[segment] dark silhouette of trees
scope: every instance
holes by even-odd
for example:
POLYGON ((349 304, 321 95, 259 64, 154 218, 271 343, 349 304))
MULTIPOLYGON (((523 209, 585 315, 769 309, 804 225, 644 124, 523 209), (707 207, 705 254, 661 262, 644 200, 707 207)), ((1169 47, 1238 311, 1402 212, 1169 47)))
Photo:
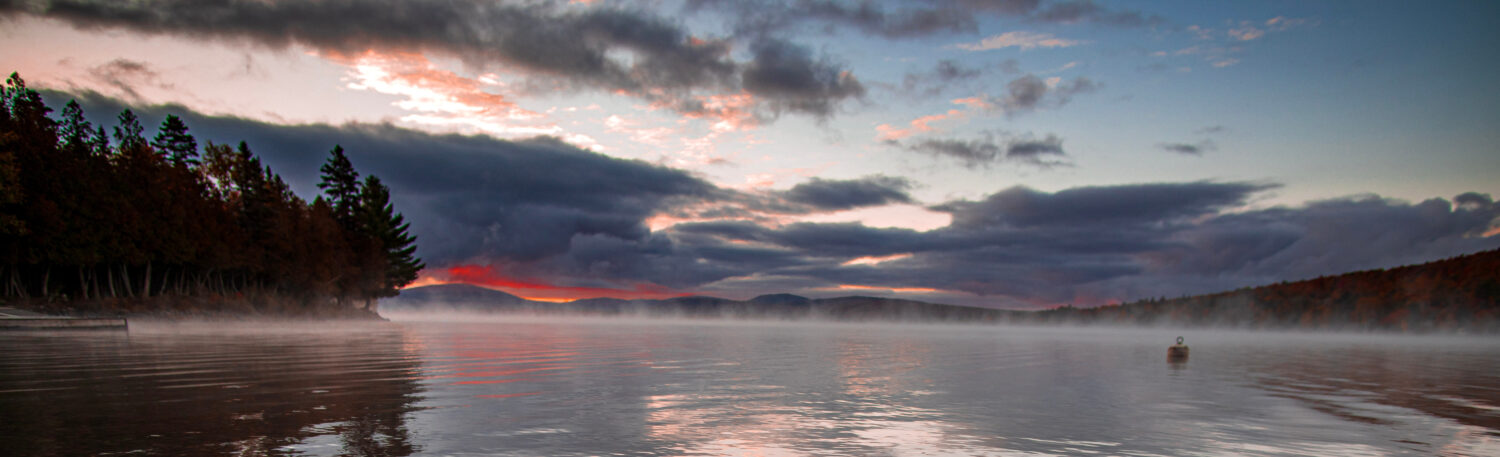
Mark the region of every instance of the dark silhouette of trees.
POLYGON ((359 205, 360 191, 359 175, 345 154, 341 146, 337 145, 330 152, 330 156, 325 164, 320 167, 322 179, 318 186, 328 195, 336 219, 348 229, 353 230, 356 226, 357 222, 355 217, 356 209, 359 205))
POLYGON ((177 116, 169 114, 162 123, 158 134, 150 144, 166 156, 173 165, 181 167, 196 165, 198 155, 196 139, 188 133, 188 129, 184 122, 177 116))
POLYGON ((401 214, 394 211, 394 207, 389 200, 389 189, 375 176, 368 176, 361 187, 360 204, 358 216, 360 231, 372 239, 378 255, 377 263, 384 266, 374 286, 365 289, 374 293, 366 296, 367 300, 395 296, 399 288, 415 280, 418 272, 426 266, 414 255, 416 248, 415 237, 408 234, 409 225, 401 214))
MULTIPOLYGON (((1072 319, 1083 322, 1142 324, 1170 323, 1183 325, 1264 328, 1292 327, 1314 329, 1420 331, 1461 330, 1487 332, 1500 331, 1500 250, 1491 250, 1422 264, 1386 269, 1362 271, 1212 294, 1171 299, 1147 299, 1125 304, 1073 311, 1072 319)), ((1055 317, 1063 311, 1050 310, 1042 313, 1055 317)))
POLYGON ((207 141, 200 156, 199 143, 179 116, 168 115, 150 142, 134 112, 123 110, 111 136, 85 119, 80 105, 70 100, 55 121, 37 92, 14 73, 0 89, 0 298, 22 300, 43 306, 128 310, 184 310, 328 313, 352 309, 357 301, 389 296, 413 280, 422 267, 407 225, 389 202, 389 189, 370 175, 362 186, 352 164, 338 146, 324 169, 326 196, 306 203, 242 141, 236 148, 207 141))

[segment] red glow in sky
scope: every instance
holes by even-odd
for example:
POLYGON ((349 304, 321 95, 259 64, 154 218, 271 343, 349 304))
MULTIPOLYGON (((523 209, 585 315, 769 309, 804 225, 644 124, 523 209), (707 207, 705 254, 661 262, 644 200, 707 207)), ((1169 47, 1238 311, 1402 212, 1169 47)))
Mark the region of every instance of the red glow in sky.
POLYGON ((603 297, 626 299, 659 299, 685 296, 690 294, 672 290, 666 287, 650 283, 636 283, 625 289, 559 286, 533 280, 522 280, 506 276, 491 266, 462 264, 447 268, 443 273, 447 283, 460 283, 499 289, 527 299, 542 301, 553 301, 603 297))

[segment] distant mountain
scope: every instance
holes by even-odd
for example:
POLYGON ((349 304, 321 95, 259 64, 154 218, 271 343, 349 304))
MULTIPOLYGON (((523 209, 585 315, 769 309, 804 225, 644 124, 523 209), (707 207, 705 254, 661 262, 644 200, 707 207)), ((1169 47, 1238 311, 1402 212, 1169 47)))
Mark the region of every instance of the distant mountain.
POLYGON ((672 315, 694 317, 816 318, 843 320, 888 320, 986 322, 1029 324, 1164 324, 1194 326, 1425 331, 1444 330, 1500 331, 1500 249, 1417 265, 1357 272, 1213 294, 1170 299, 1147 299, 1127 304, 1088 308, 1065 307, 1040 311, 1015 311, 930 303, 910 300, 861 296, 815 299, 789 294, 768 294, 745 301, 706 296, 689 296, 658 300, 628 300, 613 298, 590 298, 567 303, 536 302, 486 288, 459 284, 419 287, 402 290, 400 296, 383 300, 380 308, 410 310, 461 309, 485 312, 530 312, 572 314, 607 314, 672 315))
POLYGON ((1009 316, 1016 312, 874 297, 846 297, 826 299, 815 299, 789 294, 770 294, 743 301, 707 296, 688 296, 657 300, 638 299, 592 298, 565 303, 552 303, 527 300, 507 293, 465 284, 447 284, 404 289, 399 296, 380 301, 380 309, 410 311, 439 310, 461 310, 481 312, 510 312, 617 315, 621 314, 670 315, 692 317, 823 318, 847 320, 994 320, 1009 316))
POLYGON ((444 284, 403 289, 398 296, 381 300, 379 306, 383 309, 419 309, 450 308, 485 310, 502 310, 510 307, 527 305, 537 303, 502 291, 464 284, 444 284))
POLYGON ((782 294, 768 294, 755 297, 748 301, 750 304, 762 306, 787 306, 791 307, 802 306, 811 306, 812 300, 806 297, 790 294, 780 293, 782 294))

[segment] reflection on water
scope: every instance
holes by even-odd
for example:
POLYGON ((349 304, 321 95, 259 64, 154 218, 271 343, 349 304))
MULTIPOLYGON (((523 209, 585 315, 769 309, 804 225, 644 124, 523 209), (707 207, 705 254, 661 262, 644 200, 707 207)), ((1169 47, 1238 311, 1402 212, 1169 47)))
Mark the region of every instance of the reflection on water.
POLYGON ((1498 455, 1500 447, 1500 344, 1493 340, 1232 333, 1195 333, 1192 360, 1168 364, 1162 357, 1175 332, 853 324, 526 320, 508 321, 467 323, 404 323, 342 331, 308 327, 263 334, 196 328, 134 330, 127 334, 0 334, 0 437, 16 455, 596 455, 1403 455, 1498 455))
POLYGON ((420 363, 397 327, 373 328, 368 331, 325 332, 311 327, 271 333, 255 333, 214 328, 144 328, 133 323, 133 332, 3 333, 0 341, 0 437, 9 455, 290 455, 334 449, 347 454, 371 456, 411 455, 416 449, 403 422, 419 390, 412 378, 420 363))

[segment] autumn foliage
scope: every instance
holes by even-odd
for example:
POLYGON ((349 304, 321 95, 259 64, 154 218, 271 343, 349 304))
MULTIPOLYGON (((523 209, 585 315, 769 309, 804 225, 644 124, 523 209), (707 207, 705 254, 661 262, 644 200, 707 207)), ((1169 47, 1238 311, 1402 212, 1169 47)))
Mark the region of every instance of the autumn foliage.
POLYGON ((1126 304, 1087 309, 1066 308, 1044 312, 1039 316, 1044 320, 1068 320, 1097 323, 1155 324, 1164 323, 1199 326, 1227 326, 1232 327, 1415 331, 1500 331, 1500 250, 1491 250, 1422 264, 1386 269, 1362 271, 1293 282, 1288 282, 1215 294, 1169 299, 1148 299, 1126 304))

